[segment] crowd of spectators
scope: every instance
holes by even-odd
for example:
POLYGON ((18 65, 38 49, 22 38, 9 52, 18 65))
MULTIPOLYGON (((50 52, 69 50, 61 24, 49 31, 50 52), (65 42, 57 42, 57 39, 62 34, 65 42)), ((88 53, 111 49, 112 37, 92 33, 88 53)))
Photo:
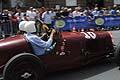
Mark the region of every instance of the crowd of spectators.
POLYGON ((52 19, 57 18, 74 17, 72 18, 79 16, 87 16, 92 19, 93 18, 96 16, 107 16, 112 15, 117 16, 115 15, 120 15, 120 7, 116 5, 114 5, 111 7, 103 8, 97 7, 97 5, 92 9, 91 9, 88 7, 84 8, 80 7, 68 8, 70 7, 63 7, 60 9, 50 8, 40 7, 42 8, 37 8, 31 7, 27 10, 23 10, 22 8, 18 7, 16 7, 16 8, 12 10, 4 9, 0 12, 0 34, 6 34, 6 36, 10 34, 16 34, 18 30, 18 25, 20 21, 35 21, 36 19, 39 20, 43 21, 43 23, 47 25, 49 27, 51 25, 52 21, 52 19))

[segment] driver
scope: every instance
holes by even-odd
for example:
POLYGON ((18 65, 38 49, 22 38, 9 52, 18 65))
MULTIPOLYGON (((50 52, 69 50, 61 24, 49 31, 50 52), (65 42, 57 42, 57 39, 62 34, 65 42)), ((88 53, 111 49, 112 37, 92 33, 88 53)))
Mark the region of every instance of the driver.
POLYGON ((45 53, 46 48, 49 48, 51 45, 53 41, 53 36, 56 31, 53 29, 51 32, 49 39, 47 41, 43 41, 40 37, 35 34, 36 30, 35 23, 34 21, 29 21, 25 24, 24 29, 24 31, 27 33, 24 34, 25 36, 31 44, 33 48, 35 54, 38 55, 44 55, 45 53))
POLYGON ((24 34, 25 33, 24 29, 24 25, 29 21, 21 21, 19 24, 19 32, 18 30, 17 34, 24 34))

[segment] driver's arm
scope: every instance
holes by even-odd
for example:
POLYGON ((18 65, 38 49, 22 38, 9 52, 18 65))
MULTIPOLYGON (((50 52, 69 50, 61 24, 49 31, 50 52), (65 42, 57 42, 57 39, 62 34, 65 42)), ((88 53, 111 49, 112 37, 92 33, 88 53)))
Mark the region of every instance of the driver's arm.
POLYGON ((53 35, 54 35, 55 31, 54 29, 52 31, 49 38, 47 41, 45 41, 39 38, 39 37, 34 35, 33 36, 30 36, 28 38, 29 41, 32 42, 35 45, 39 47, 48 48, 50 47, 53 41, 53 35), (34 36, 34 37, 33 36, 34 36))

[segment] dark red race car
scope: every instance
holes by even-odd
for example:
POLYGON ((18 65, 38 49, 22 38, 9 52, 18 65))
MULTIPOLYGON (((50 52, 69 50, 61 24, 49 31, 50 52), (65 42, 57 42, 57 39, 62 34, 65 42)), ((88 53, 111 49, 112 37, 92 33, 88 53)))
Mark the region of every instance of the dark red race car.
POLYGON ((114 50, 111 36, 109 32, 105 31, 96 31, 94 32, 90 31, 86 32, 61 32, 55 36, 55 40, 56 44, 54 48, 45 55, 39 56, 35 55, 31 45, 26 39, 24 35, 18 35, 10 37, 0 40, 0 71, 3 76, 4 80, 42 80, 43 77, 45 73, 62 70, 67 69, 80 68, 78 67, 86 65, 90 63, 94 63, 100 60, 110 56, 113 55, 114 50))

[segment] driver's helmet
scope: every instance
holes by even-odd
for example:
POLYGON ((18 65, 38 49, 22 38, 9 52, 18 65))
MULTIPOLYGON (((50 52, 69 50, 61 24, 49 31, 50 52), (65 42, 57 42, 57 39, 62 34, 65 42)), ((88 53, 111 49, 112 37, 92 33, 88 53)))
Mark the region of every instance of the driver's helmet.
POLYGON ((36 32, 35 21, 29 21, 25 24, 24 29, 24 31, 28 33, 32 33, 36 32))
POLYGON ((25 24, 29 21, 21 21, 19 24, 19 29, 20 31, 24 31, 24 28, 25 24))

